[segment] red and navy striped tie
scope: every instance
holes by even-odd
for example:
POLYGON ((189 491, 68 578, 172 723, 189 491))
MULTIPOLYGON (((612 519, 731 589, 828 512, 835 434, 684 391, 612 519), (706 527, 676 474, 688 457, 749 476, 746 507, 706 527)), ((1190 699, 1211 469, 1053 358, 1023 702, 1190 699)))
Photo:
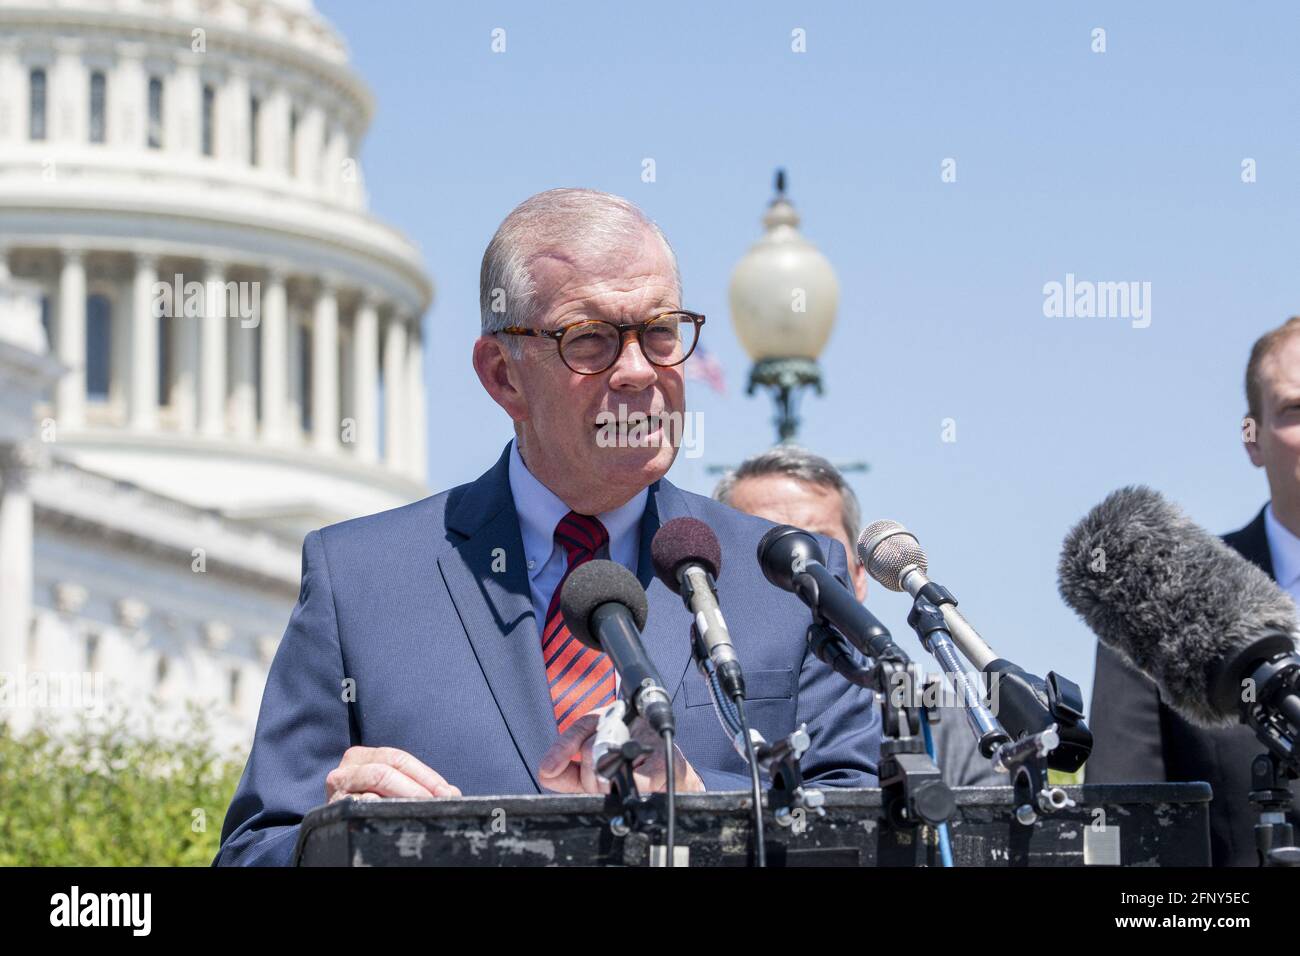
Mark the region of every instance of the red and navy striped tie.
POLYGON ((542 651, 558 730, 562 733, 578 718, 591 711, 611 704, 615 700, 616 680, 612 664, 606 655, 587 647, 571 634, 564 622, 560 607, 560 594, 569 573, 582 564, 593 559, 608 542, 608 532, 597 518, 570 511, 558 524, 555 531, 555 541, 564 547, 568 558, 568 566, 550 601, 542 634, 542 651))

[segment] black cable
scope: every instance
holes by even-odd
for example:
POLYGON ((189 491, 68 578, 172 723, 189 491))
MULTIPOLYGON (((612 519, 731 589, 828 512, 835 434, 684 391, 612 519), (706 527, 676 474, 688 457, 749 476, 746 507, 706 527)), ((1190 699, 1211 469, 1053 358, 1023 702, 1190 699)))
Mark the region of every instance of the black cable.
POLYGON ((675 800, 676 796, 674 748, 673 743, 673 732, 669 730, 662 733, 664 743, 666 758, 667 824, 666 847, 666 866, 671 867, 675 865, 675 800))
POLYGON ((761 868, 766 866, 764 828, 762 810, 762 796, 758 762, 754 744, 743 706, 743 696, 737 695, 734 699, 747 749, 747 756, 751 777, 754 817, 756 866, 761 868))

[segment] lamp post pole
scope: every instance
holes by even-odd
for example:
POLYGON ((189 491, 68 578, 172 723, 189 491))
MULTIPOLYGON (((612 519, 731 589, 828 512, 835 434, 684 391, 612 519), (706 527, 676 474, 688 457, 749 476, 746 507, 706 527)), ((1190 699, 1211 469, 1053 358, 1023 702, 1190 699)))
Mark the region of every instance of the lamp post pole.
POLYGON ((779 443, 792 442, 796 437, 800 421, 797 412, 799 394, 806 388, 812 387, 820 397, 823 391, 820 368, 815 361, 801 358, 760 359, 752 367, 746 393, 752 396, 759 386, 771 390, 777 411, 775 421, 779 443))

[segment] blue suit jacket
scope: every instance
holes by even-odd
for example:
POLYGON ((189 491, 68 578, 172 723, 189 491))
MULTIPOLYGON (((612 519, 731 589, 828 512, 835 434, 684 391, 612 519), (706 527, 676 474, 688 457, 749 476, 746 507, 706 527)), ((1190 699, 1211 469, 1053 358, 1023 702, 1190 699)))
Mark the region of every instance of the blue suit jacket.
MULTIPOLYGON (((508 480, 508 448, 495 466, 478 480, 408 506, 314 531, 305 538, 300 596, 268 674, 251 753, 223 825, 217 864, 291 865, 301 818, 324 801, 324 780, 350 745, 391 746, 410 752, 468 795, 539 793, 536 768, 557 736, 526 573, 520 531, 508 480)), ((705 684, 690 659, 689 616, 680 599, 653 576, 649 545, 661 522, 687 514, 713 527, 723 548, 719 598, 745 671, 751 724, 772 741, 806 721, 813 742, 804 762, 805 775, 816 785, 875 786, 881 721, 871 693, 850 685, 807 652, 805 634, 811 615, 798 599, 766 582, 755 559, 757 542, 771 524, 661 481, 651 486, 640 538, 639 578, 647 588, 649 611, 643 642, 673 698, 680 748, 710 790, 749 789, 745 766, 716 720, 705 684)), ((847 577, 843 546, 822 537, 831 571, 847 577)))

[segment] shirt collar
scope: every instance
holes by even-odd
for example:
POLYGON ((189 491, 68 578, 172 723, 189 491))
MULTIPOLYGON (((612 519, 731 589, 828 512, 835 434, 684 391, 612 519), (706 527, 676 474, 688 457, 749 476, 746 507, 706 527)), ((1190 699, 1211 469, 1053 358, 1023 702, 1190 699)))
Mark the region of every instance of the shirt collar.
MULTIPOLYGON (((519 522, 530 579, 537 575, 555 550, 554 531, 559 522, 572 509, 530 472, 520 456, 517 440, 511 443, 508 476, 519 522)), ((596 516, 608 531, 610 558, 634 570, 639 548, 639 528, 648 500, 648 488, 644 488, 624 505, 596 516)))
POLYGON ((1275 516, 1270 502, 1265 511, 1266 533, 1273 565, 1275 580, 1283 589, 1290 588, 1300 577, 1300 538, 1284 526, 1275 516))

